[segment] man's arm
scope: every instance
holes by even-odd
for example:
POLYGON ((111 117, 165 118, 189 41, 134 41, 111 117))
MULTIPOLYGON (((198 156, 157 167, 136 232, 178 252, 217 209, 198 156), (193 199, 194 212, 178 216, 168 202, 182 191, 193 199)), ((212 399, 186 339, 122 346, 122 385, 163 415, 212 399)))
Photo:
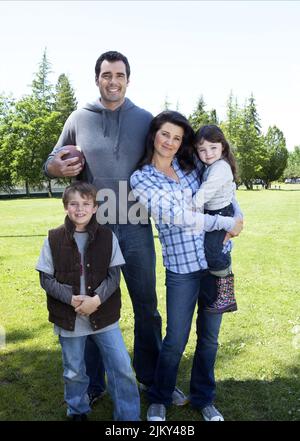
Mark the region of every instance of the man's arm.
POLYGON ((57 177, 72 177, 76 176, 81 172, 83 168, 81 164, 73 165, 78 159, 74 158, 63 160, 62 156, 68 152, 68 150, 61 150, 62 147, 68 145, 76 145, 76 136, 75 132, 73 128, 73 114, 71 114, 66 121, 61 134, 56 145, 51 152, 43 166, 43 171, 46 177, 50 179, 57 177))
POLYGON ((46 175, 49 179, 56 177, 72 177, 76 176, 82 172, 83 166, 79 163, 75 165, 71 165, 77 162, 77 158, 72 158, 63 160, 62 157, 69 151, 64 149, 53 155, 50 159, 46 161, 44 170, 46 175))

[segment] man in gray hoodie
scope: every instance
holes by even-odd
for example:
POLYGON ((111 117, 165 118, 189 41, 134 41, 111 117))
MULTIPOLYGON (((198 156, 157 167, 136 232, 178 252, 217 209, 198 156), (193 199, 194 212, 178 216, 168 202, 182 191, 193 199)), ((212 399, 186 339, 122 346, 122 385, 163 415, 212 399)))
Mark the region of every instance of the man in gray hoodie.
MULTIPOLYGON (((127 58, 118 52, 112 51, 103 54, 98 58, 95 68, 95 80, 100 92, 100 98, 73 112, 67 120, 57 143, 44 165, 44 172, 49 178, 60 177, 76 177, 95 185, 97 190, 112 191, 116 201, 116 210, 106 218, 108 225, 117 236, 126 264, 122 270, 133 306, 134 314, 134 351, 133 364, 138 382, 146 386, 152 385, 157 360, 161 346, 161 318, 157 309, 157 300, 155 288, 155 251, 151 224, 147 216, 142 214, 138 224, 130 223, 127 215, 131 207, 136 201, 128 201, 129 179, 144 152, 146 135, 152 118, 150 113, 138 107, 125 97, 130 75, 130 68, 127 58), (80 164, 74 165, 75 159, 61 159, 66 152, 62 147, 70 144, 80 146, 85 156, 84 169, 80 164)), ((86 348, 87 372, 90 378, 89 394, 92 402, 105 389, 104 370, 98 350, 90 340, 86 348)), ((182 404, 181 391, 176 391, 173 396, 177 404, 182 404)), ((100 206, 98 213, 105 198, 100 195, 100 206)), ((98 222, 103 220, 103 216, 97 216, 98 222)))

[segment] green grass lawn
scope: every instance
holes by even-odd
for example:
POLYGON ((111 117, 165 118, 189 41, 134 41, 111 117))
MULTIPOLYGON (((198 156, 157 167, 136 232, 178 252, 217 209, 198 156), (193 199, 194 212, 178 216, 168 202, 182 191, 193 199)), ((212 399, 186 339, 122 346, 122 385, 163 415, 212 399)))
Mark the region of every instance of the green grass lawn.
MULTIPOLYGON (((216 404, 228 420, 300 420, 300 304, 299 293, 300 267, 299 262, 300 238, 300 190, 293 185, 282 185, 280 190, 238 191, 238 199, 245 215, 245 228, 240 237, 234 240, 233 262, 239 311, 224 315, 220 338, 220 344, 216 368, 217 390, 216 404)), ((0 200, 0 323, 6 334, 6 345, 0 349, 0 420, 65 420, 65 409, 63 398, 62 366, 60 348, 47 317, 45 295, 39 284, 35 264, 48 229, 62 223, 64 215, 60 199, 33 199, 0 200)), ((121 326, 128 349, 132 356, 133 328, 133 316, 131 304, 125 286, 122 281, 123 303, 121 326)), ((187 394, 189 390, 189 379, 195 342, 194 326, 180 366, 178 384, 187 394)), ((164 276, 159 243, 156 237, 157 261, 157 289, 160 309, 165 327, 165 297, 164 276)), ((182 408, 171 407, 168 411, 168 420, 187 421, 201 420, 200 414, 186 405, 182 408)), ((112 420, 112 403, 107 395, 101 403, 96 404, 90 420, 112 420)), ((142 416, 145 420, 147 401, 142 396, 142 416)))

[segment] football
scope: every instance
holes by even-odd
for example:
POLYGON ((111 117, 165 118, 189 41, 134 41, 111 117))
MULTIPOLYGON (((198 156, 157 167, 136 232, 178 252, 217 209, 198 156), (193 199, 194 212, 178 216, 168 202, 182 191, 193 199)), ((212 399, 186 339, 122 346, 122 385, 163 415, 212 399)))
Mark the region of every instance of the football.
POLYGON ((68 150, 68 153, 64 154, 62 157, 63 160, 74 158, 78 158, 78 160, 74 163, 71 165, 77 165, 75 164, 81 163, 83 167, 85 161, 84 158, 84 156, 81 150, 80 146, 70 145, 66 145, 59 149, 62 150, 68 150))

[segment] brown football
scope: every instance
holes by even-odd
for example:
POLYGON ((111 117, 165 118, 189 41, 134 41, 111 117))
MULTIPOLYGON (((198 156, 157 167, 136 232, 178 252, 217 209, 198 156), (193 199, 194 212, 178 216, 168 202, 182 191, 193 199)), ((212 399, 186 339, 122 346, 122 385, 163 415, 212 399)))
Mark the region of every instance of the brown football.
POLYGON ((77 159, 79 160, 71 165, 75 165, 78 163, 82 163, 80 164, 84 165, 84 156, 81 150, 80 146, 70 145, 65 145, 59 150, 68 150, 68 153, 64 154, 62 157, 63 160, 74 158, 79 158, 77 159))

